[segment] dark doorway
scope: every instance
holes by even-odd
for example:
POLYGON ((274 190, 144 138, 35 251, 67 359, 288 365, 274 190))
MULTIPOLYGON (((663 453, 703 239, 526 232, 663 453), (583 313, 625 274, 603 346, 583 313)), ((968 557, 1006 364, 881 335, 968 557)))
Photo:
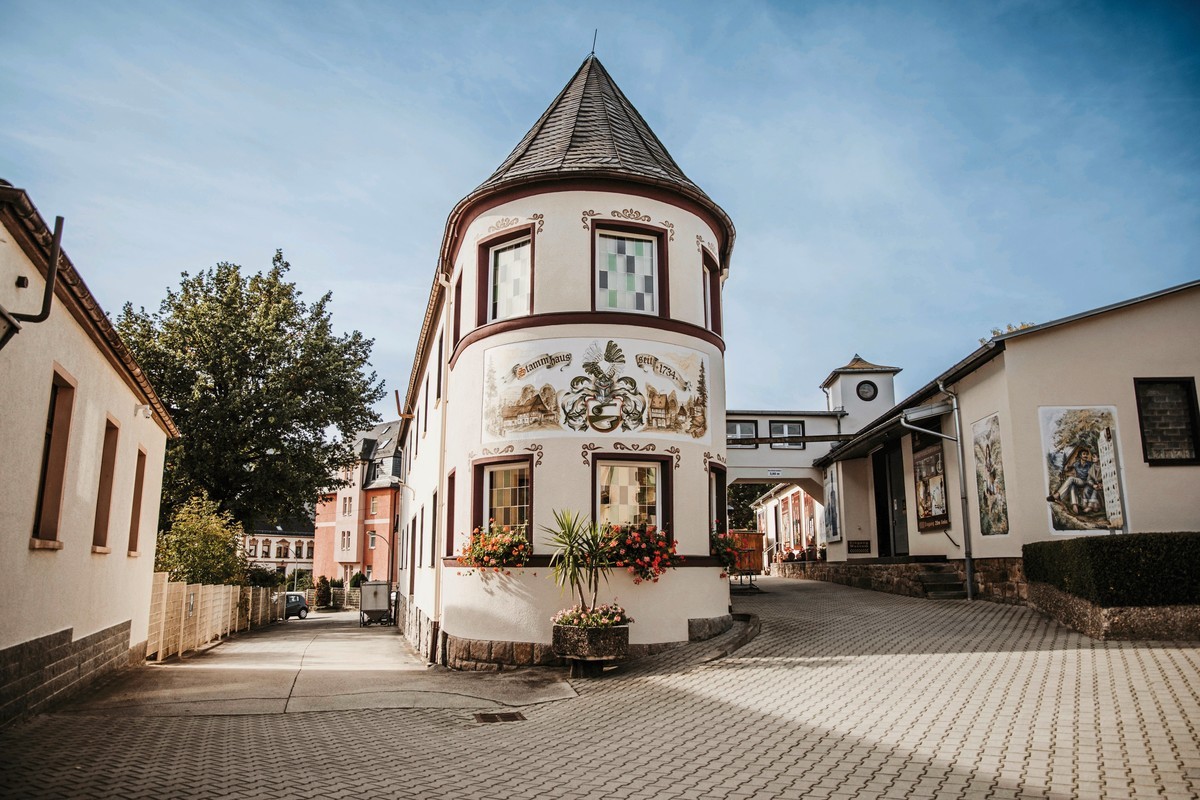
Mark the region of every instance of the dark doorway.
POLYGON ((875 453, 872 458, 878 551, 880 557, 909 555, 907 506, 901 445, 897 442, 875 453))

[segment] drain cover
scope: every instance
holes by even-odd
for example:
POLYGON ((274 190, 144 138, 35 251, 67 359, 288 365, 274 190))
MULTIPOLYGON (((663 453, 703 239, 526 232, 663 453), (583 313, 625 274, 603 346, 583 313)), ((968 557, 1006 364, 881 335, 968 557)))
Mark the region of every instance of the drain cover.
POLYGON ((474 714, 476 721, 482 723, 490 723, 509 722, 524 721, 526 719, 522 713, 518 712, 502 712, 500 713, 478 713, 474 714))

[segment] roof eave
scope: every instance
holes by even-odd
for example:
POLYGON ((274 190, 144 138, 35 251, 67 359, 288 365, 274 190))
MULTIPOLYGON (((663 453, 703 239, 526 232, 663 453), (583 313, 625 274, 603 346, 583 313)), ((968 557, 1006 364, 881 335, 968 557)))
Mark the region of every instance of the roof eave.
MULTIPOLYGON (((156 422, 170 438, 178 438, 181 434, 170 414, 129 349, 117 332, 66 253, 62 250, 54 294, 102 350, 133 391, 152 408, 156 422)), ((0 213, 7 209, 18 226, 17 235, 18 245, 45 279, 49 274, 52 233, 25 190, 7 185, 0 185, 0 213)))

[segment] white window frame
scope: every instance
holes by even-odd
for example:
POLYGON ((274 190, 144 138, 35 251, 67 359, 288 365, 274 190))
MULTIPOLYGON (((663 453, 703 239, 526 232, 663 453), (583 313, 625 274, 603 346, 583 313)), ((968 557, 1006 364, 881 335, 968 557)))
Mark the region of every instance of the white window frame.
MULTIPOLYGON (((769 423, 769 435, 773 440, 777 435, 782 437, 795 436, 805 436, 805 423, 801 420, 771 420, 769 423), (788 426, 799 427, 799 433, 787 433, 788 426), (775 428, 778 424, 784 426, 784 432, 776 435, 775 428)), ((805 443, 777 443, 772 441, 770 445, 770 449, 793 449, 800 450, 805 449, 805 443)))
POLYGON ((755 443, 743 444, 732 444, 727 441, 732 438, 757 438, 758 434, 757 424, 757 420, 733 419, 727 419, 726 424, 726 430, 727 448, 746 449, 757 449, 759 445, 755 443), (751 426, 751 433, 748 435, 744 433, 738 433, 734 434, 730 432, 730 426, 742 426, 744 425, 751 426))

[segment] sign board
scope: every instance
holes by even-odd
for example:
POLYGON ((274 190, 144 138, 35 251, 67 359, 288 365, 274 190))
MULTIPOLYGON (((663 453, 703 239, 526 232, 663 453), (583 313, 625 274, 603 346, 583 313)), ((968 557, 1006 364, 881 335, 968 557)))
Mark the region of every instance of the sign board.
POLYGON ((871 544, 870 540, 848 540, 847 542, 849 554, 869 554, 871 551, 871 544))
POLYGON ((1108 522, 1112 529, 1124 529, 1123 505, 1120 491, 1119 476, 1119 464, 1111 427, 1106 427, 1098 438, 1098 452, 1102 487, 1108 522))
POLYGON ((776 478, 782 477, 783 470, 779 469, 768 469, 767 473, 767 477, 776 478))

